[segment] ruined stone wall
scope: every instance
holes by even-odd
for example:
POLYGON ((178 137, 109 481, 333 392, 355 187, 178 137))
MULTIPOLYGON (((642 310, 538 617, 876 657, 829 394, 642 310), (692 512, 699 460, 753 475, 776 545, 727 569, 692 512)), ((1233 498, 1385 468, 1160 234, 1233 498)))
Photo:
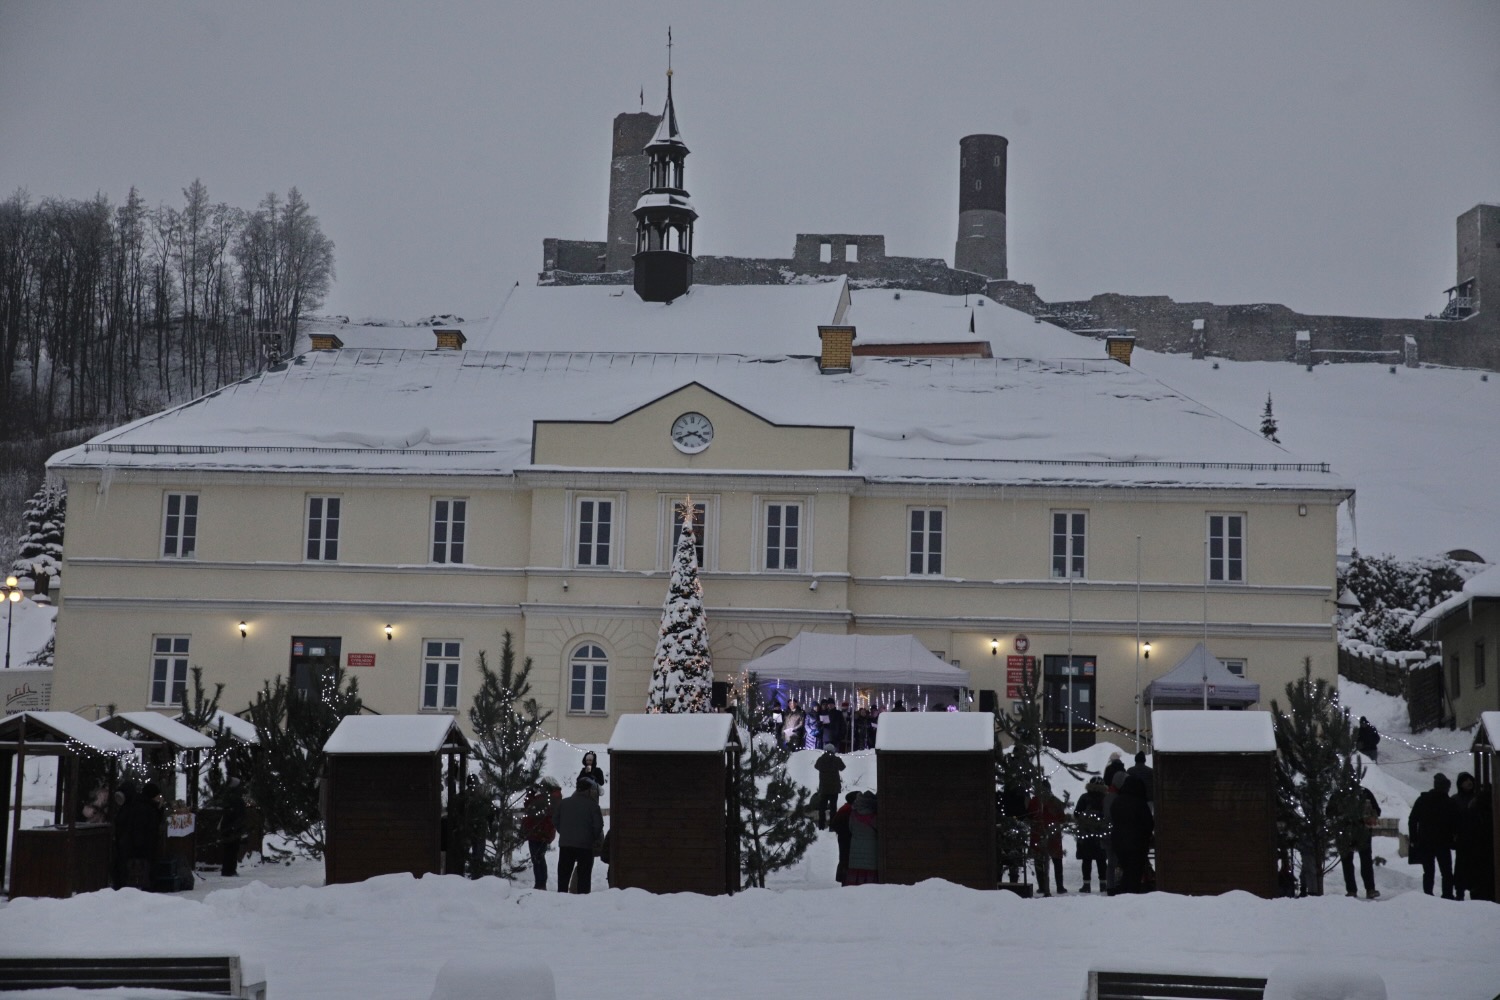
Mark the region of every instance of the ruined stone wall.
POLYGON ((602 241, 586 241, 545 238, 544 243, 544 271, 558 270, 572 272, 595 273, 603 271, 607 245, 602 241))

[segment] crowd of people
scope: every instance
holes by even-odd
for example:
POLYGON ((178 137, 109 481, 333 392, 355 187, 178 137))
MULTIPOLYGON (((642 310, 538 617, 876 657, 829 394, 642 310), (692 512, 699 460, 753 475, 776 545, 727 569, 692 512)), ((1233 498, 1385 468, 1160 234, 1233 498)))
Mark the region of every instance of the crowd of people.
POLYGON ((1422 867, 1424 893, 1432 895, 1437 881, 1443 898, 1461 900, 1465 898, 1494 900, 1493 818, 1490 785, 1480 789, 1470 773, 1461 773, 1457 780, 1457 794, 1449 796, 1453 784, 1442 772, 1433 776, 1433 787, 1418 797, 1408 817, 1409 844, 1408 861, 1422 867))

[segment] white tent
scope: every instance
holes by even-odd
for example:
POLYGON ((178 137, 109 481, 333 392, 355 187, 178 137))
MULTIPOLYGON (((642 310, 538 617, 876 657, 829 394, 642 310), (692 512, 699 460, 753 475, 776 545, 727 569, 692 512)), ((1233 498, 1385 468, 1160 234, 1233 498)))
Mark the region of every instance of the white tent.
POLYGON ((838 683, 860 686, 918 686, 953 689, 968 688, 970 680, 969 672, 948 664, 928 650, 912 635, 881 636, 801 632, 784 646, 745 664, 744 671, 756 673, 759 682, 838 683))
POLYGON ((1260 686, 1235 675, 1200 642, 1184 659, 1171 670, 1146 686, 1144 696, 1147 703, 1204 705, 1205 685, 1207 690, 1206 704, 1210 706, 1242 708, 1259 702, 1260 686))

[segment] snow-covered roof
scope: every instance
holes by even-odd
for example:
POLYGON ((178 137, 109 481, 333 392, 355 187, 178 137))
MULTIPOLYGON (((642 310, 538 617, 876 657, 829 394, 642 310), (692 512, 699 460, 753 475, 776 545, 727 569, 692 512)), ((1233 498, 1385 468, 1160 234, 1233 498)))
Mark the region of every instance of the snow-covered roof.
POLYGON ((1142 695, 1148 703, 1159 702, 1202 701, 1206 685, 1208 703, 1216 705, 1250 705, 1260 700, 1260 684, 1235 675, 1220 661, 1210 653, 1204 643, 1200 642, 1168 672, 1152 681, 1146 687, 1142 695))
POLYGON ((118 713, 101 721, 100 726, 118 734, 124 729, 134 728, 171 744, 180 749, 213 749, 214 740, 174 719, 154 712, 135 711, 118 713))
POLYGON ((994 715, 988 712, 944 712, 919 713, 885 712, 881 714, 877 732, 876 751, 985 752, 994 749, 994 715))
POLYGON ((608 745, 610 752, 722 752, 727 744, 733 716, 721 713, 661 713, 657 714, 627 714, 620 717, 608 745))
POLYGON ((465 741, 455 717, 444 715, 351 715, 343 719, 325 744, 324 753, 336 755, 374 754, 435 754, 451 741, 465 741))
POLYGON ((912 635, 871 635, 822 633, 803 631, 782 646, 745 664, 744 671, 756 673, 760 682, 779 681, 839 681, 875 685, 923 685, 951 689, 969 686, 970 673, 949 664, 932 654, 912 635))
POLYGON ((1500 599, 1500 566, 1494 566, 1466 580, 1461 590, 1421 614, 1411 625, 1409 631, 1414 636, 1421 636, 1448 616, 1466 607, 1475 599, 1500 599))
MULTIPOLYGON (((135 421, 52 457, 49 468, 129 468, 495 475, 529 468, 533 421, 609 421, 695 382, 779 425, 853 426, 853 473, 873 481, 1063 485, 1322 489, 1345 492, 1347 487, 1322 464, 1300 462, 1280 446, 1130 367, 1106 360, 916 359, 859 358, 850 374, 822 375, 814 359, 711 354, 531 353, 345 350, 308 353, 190 403, 135 421)), ((711 469, 712 449, 698 471, 711 469)))
POLYGON ((243 743, 254 745, 258 745, 260 741, 254 725, 250 721, 221 710, 216 710, 209 725, 210 732, 217 728, 222 728, 231 736, 243 743))
POLYGON ((1480 728, 1485 735, 1491 747, 1500 748, 1500 711, 1487 711, 1480 714, 1480 728))
POLYGON ((1189 753, 1193 752, 1232 753, 1273 752, 1276 748, 1271 713, 1263 711, 1159 710, 1151 713, 1152 727, 1152 745, 1154 753, 1189 753))
POLYGON ((103 753, 118 754, 131 753, 134 749, 133 744, 96 724, 72 713, 59 711, 20 712, 0 720, 0 739, 14 739, 20 733, 20 720, 26 718, 26 743, 47 743, 59 739, 66 742, 77 743, 103 753))

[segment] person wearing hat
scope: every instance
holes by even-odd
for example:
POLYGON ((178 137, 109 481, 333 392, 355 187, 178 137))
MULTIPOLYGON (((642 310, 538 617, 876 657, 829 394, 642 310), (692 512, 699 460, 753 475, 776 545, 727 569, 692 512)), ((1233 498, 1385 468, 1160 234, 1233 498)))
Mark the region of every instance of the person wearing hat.
POLYGON ((575 867, 578 873, 576 893, 590 894, 592 871, 596 850, 602 843, 604 834, 602 812, 598 802, 599 786, 588 777, 580 777, 573 794, 556 803, 552 816, 559 842, 558 881, 559 891, 567 892, 575 867))
POLYGON ((841 773, 845 768, 845 764, 837 754, 835 745, 830 741, 823 745, 823 753, 814 764, 819 776, 817 799, 817 825, 820 830, 827 828, 830 815, 837 807, 837 801, 841 788, 841 773))
POLYGON ((1434 775, 1432 789, 1421 794, 1414 804, 1408 818, 1409 851, 1408 860, 1414 864, 1420 864, 1423 870, 1423 892, 1433 895, 1435 866, 1441 874, 1441 894, 1444 899, 1454 899, 1452 852, 1455 828, 1453 800, 1448 796, 1452 781, 1444 774, 1440 772, 1434 775))

